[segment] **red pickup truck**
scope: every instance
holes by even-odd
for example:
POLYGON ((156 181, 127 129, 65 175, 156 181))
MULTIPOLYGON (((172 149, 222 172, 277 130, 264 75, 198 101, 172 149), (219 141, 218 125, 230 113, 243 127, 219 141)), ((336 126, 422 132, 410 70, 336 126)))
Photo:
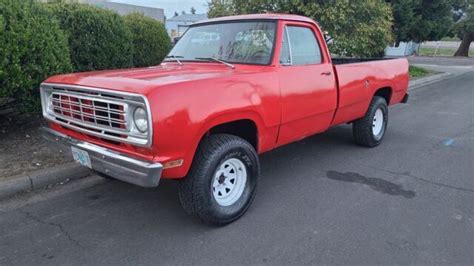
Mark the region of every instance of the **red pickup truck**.
POLYGON ((76 161, 94 170, 102 175, 145 187, 156 187, 161 179, 179 179, 179 197, 182 205, 188 213, 210 224, 223 225, 232 222, 244 214, 255 197, 259 174, 259 154, 321 132, 340 124, 352 123, 355 142, 364 146, 373 147, 381 143, 387 128, 388 106, 407 101, 408 63, 406 59, 332 59, 318 24, 309 18, 294 15, 263 14, 235 16, 213 19, 193 24, 176 44, 168 56, 160 65, 144 68, 69 74, 51 77, 41 84, 41 92, 44 116, 51 124, 43 129, 48 139, 66 146, 76 161))

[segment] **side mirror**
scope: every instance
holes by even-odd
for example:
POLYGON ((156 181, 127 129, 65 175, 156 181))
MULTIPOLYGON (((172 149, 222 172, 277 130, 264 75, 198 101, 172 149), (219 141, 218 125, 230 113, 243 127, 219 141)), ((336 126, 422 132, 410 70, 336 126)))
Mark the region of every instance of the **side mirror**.
POLYGON ((173 45, 176 45, 178 41, 179 41, 181 37, 175 37, 173 40, 173 45))
POLYGON ((333 44, 333 39, 329 34, 329 32, 325 31, 322 33, 324 34, 324 38, 326 42, 327 45, 329 45, 333 44))

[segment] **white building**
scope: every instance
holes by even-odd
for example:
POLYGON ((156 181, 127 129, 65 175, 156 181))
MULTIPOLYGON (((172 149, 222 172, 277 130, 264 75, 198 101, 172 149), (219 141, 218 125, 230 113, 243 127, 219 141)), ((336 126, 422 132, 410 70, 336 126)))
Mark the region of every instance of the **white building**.
POLYGON ((417 51, 420 43, 416 43, 411 41, 409 42, 400 42, 397 47, 396 43, 395 42, 392 46, 388 46, 385 50, 385 55, 388 56, 394 56, 396 57, 401 56, 405 56, 414 55, 417 51))
POLYGON ((166 20, 166 28, 171 38, 179 37, 180 36, 188 29, 189 25, 194 24, 192 23, 207 19, 207 14, 185 14, 177 16, 173 17, 166 20))

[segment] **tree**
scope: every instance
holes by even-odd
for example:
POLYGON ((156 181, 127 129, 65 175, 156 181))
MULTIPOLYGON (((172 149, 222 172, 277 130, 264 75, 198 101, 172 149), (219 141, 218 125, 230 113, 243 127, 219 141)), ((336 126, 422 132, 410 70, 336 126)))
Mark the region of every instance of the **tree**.
POLYGON ((234 15, 238 13, 233 10, 233 5, 232 1, 228 0, 211 0, 208 4, 208 17, 211 18, 234 15))
POLYGON ((190 12, 192 14, 196 14, 196 9, 193 7, 191 7, 190 12))
POLYGON ((210 0, 208 17, 216 17, 230 15, 256 13, 272 12, 296 14, 310 17, 319 22, 323 29, 329 32, 334 39, 334 43, 330 47, 331 52, 343 56, 375 57, 383 54, 385 48, 388 43, 392 42, 391 23, 392 19, 392 11, 389 4, 381 0, 375 1, 340 1, 332 0, 330 1, 320 0, 222 0, 210 0))
POLYGON ((393 30, 397 43, 404 41, 405 42, 411 41, 420 42, 440 39, 448 34, 454 22, 453 17, 453 6, 457 0, 390 0, 386 2, 392 3, 392 7, 394 20, 393 30))
POLYGON ((455 26, 455 30, 462 39, 461 43, 454 56, 463 56, 467 57, 469 55, 469 51, 471 43, 474 39, 474 1, 470 1, 470 3, 466 3, 462 11, 463 15, 460 19, 455 26))
POLYGON ((187 13, 184 11, 182 11, 181 14, 184 15, 187 13))
POLYGON ((174 13, 174 17, 180 16, 179 15, 179 13, 175 11, 174 13))
POLYGON ((171 40, 163 24, 156 20, 145 16, 139 13, 132 13, 123 17, 126 25, 131 33, 133 45, 133 66, 140 67, 156 65, 160 64, 163 59, 171 48, 171 40))

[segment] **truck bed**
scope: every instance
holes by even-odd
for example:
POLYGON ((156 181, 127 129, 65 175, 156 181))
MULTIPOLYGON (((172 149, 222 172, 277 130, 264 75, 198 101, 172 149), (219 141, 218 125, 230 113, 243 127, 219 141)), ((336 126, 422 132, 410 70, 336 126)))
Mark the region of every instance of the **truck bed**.
POLYGON ((349 64, 365 62, 377 61, 384 60, 390 60, 395 58, 344 58, 340 57, 342 58, 330 58, 332 59, 332 63, 335 65, 349 64))
POLYGON ((363 117, 368 108, 371 100, 376 91, 382 88, 388 88, 390 92, 390 99, 388 104, 391 105, 401 102, 405 95, 407 90, 409 78, 408 71, 408 62, 405 58, 393 59, 364 59, 338 58, 333 60, 334 71, 336 74, 338 85, 338 107, 332 123, 334 125, 350 122, 363 117))

